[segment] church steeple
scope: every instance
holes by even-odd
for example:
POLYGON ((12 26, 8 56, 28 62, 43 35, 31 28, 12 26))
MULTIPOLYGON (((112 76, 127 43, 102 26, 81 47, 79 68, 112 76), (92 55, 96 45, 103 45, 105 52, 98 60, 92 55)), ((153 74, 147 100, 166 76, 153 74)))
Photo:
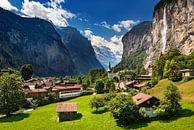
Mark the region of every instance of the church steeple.
POLYGON ((108 72, 111 72, 112 70, 111 63, 109 61, 109 65, 108 72))

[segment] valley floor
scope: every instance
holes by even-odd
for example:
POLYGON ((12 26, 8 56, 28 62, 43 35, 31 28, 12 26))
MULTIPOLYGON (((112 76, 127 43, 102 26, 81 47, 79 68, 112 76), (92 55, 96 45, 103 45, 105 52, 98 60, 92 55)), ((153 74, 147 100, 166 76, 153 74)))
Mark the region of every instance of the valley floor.
MULTIPOLYGON (((171 130, 193 130, 194 128, 194 104, 185 100, 180 101, 183 108, 183 109, 180 114, 180 115, 169 120, 161 121, 154 120, 150 121, 135 123, 133 123, 127 127, 123 127, 117 126, 116 122, 109 112, 95 113, 90 112, 92 111, 88 104, 93 95, 89 96, 85 96, 70 100, 70 102, 77 102, 78 104, 78 113, 80 113, 80 117, 77 120, 58 123, 57 120, 57 113, 55 112, 56 106, 58 104, 52 104, 42 107, 30 112, 27 112, 7 118, 8 117, 0 118, 0 130, 126 130, 131 129, 154 130, 164 130, 162 129, 171 130)), ((180 87, 181 91, 183 88, 184 84, 180 85, 180 87)), ((184 100, 184 92, 183 94, 183 98, 184 100)), ((188 83, 185 84, 188 85, 188 83)), ((156 90, 153 91, 156 92, 156 90)))

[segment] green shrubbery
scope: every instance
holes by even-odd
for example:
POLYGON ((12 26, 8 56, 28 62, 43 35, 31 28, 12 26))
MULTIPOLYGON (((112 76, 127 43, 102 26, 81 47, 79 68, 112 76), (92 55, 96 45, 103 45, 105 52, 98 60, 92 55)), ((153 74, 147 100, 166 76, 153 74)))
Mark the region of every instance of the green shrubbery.
POLYGON ((116 72, 126 69, 131 70, 135 70, 137 74, 145 74, 146 72, 143 65, 143 61, 145 60, 146 56, 146 52, 144 51, 139 51, 141 52, 137 52, 133 54, 126 58, 123 58, 121 62, 113 68, 114 72, 116 72))
POLYGON ((182 80, 182 76, 179 70, 184 69, 194 69, 194 52, 189 55, 182 55, 178 49, 171 48, 171 49, 164 54, 162 54, 158 60, 156 62, 153 69, 153 79, 154 77, 155 81, 158 81, 164 78, 167 78, 173 81, 178 81, 182 80))
POLYGON ((21 67, 20 71, 21 75, 24 80, 28 80, 31 79, 31 78, 33 74, 33 69, 31 65, 29 64, 25 64, 21 67))
POLYGON ((180 106, 179 101, 181 98, 180 94, 177 87, 172 83, 170 84, 166 87, 165 93, 164 91, 164 96, 160 102, 160 105, 156 108, 155 112, 158 117, 161 118, 169 118, 177 114, 178 114, 178 113, 181 109, 181 104, 180 106))
POLYGON ((132 122, 135 122, 143 118, 142 117, 140 114, 139 109, 140 108, 136 105, 135 105, 133 101, 131 96, 129 95, 124 95, 120 94, 118 95, 114 98, 114 99, 110 101, 109 106, 110 107, 108 107, 114 118, 117 119, 117 122, 122 125, 127 125, 132 122))
POLYGON ((2 74, 0 77, 0 114, 3 114, 10 115, 11 113, 16 111, 20 109, 19 108, 23 106, 25 99, 24 94, 22 81, 20 77, 15 74, 2 74))

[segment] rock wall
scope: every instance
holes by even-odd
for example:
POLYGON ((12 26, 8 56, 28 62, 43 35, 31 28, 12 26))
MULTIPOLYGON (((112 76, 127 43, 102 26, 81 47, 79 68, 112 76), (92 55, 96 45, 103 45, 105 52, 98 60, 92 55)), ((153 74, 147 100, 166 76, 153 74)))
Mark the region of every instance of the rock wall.
POLYGON ((152 29, 153 42, 151 44, 147 52, 148 56, 147 60, 145 61, 147 62, 146 66, 151 63, 155 63, 154 62, 159 56, 170 48, 173 47, 178 48, 182 54, 189 54, 194 51, 194 0, 161 0, 155 7, 153 18, 152 29))

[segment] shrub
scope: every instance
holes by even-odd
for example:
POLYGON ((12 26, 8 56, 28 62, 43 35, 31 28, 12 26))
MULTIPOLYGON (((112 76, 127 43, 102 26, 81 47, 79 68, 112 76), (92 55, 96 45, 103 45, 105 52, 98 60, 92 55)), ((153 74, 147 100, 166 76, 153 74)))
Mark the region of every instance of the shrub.
POLYGON ((96 92, 99 94, 104 92, 104 82, 101 80, 97 80, 95 88, 96 92))
POLYGON ((104 95, 104 101, 107 103, 116 97, 116 93, 110 92, 112 93, 108 93, 104 95))
POLYGON ((48 98, 48 103, 53 103, 57 101, 56 97, 56 93, 54 92, 49 92, 47 96, 48 98))
POLYGON ((33 69, 31 65, 29 64, 25 64, 21 67, 20 71, 23 79, 26 80, 32 79, 31 78, 31 77, 33 74, 33 69))
POLYGON ((4 114, 9 115, 13 112, 17 111, 21 106, 22 108, 25 99, 24 94, 22 82, 21 78, 19 77, 15 74, 2 74, 0 77, 0 114, 4 114))
POLYGON ((160 103, 160 105, 156 108, 155 112, 158 117, 161 118, 168 118, 174 115, 175 114, 177 114, 180 109, 181 111, 181 105, 179 103, 180 98, 181 100, 180 94, 177 87, 173 84, 172 83, 170 84, 166 87, 165 93, 164 91, 164 96, 160 103))
POLYGON ((132 98, 130 95, 126 95, 120 94, 118 95, 117 95, 114 99, 110 101, 109 106, 110 107, 108 107, 113 116, 117 121, 119 124, 123 125, 127 125, 132 122, 139 121, 137 120, 141 119, 141 116, 139 112, 139 107, 133 103, 132 98))
POLYGON ((107 92, 111 92, 115 91, 115 87, 114 80, 112 79, 107 79, 105 83, 105 91, 107 92))
POLYGON ((95 97, 91 99, 90 104, 90 105, 92 109, 95 108, 97 112, 99 109, 100 108, 101 108, 105 106, 105 102, 103 97, 95 97))
POLYGON ((38 107, 38 100, 34 99, 36 100, 32 100, 31 103, 32 108, 35 109, 38 107))

